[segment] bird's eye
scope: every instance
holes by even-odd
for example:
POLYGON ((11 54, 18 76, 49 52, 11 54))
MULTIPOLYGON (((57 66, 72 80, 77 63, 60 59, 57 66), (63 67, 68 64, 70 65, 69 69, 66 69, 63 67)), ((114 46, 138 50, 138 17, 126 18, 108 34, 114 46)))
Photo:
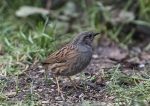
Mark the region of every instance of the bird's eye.
POLYGON ((91 35, 89 35, 84 38, 88 39, 91 38, 91 35))
POLYGON ((89 34, 89 38, 93 37, 92 36, 92 34, 89 34))

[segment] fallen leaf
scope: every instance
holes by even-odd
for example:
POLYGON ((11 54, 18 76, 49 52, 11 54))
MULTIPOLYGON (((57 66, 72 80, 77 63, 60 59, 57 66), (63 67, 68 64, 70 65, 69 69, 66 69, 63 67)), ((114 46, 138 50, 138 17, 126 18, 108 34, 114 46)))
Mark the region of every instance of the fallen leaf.
POLYGON ((48 15, 49 14, 49 10, 47 10, 42 8, 27 6, 23 6, 21 7, 20 8, 20 9, 16 11, 16 16, 21 17, 26 17, 30 15, 37 14, 48 15))
POLYGON ((127 23, 133 21, 135 18, 135 14, 134 16, 133 12, 126 11, 122 10, 123 11, 118 10, 115 10, 111 11, 111 13, 112 17, 110 21, 113 25, 115 25, 119 23, 127 23))

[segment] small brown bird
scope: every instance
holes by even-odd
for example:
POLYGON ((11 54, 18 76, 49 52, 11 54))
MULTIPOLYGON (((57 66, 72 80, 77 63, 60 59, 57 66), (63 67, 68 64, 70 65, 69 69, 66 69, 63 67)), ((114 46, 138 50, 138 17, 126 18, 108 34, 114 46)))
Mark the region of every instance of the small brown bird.
POLYGON ((43 63, 44 67, 45 65, 49 71, 51 71, 52 74, 56 76, 57 88, 58 86, 58 92, 60 92, 60 90, 58 82, 58 76, 67 76, 71 82, 74 86, 75 88, 77 87, 75 83, 71 80, 70 76, 74 75, 80 72, 86 68, 90 62, 93 53, 92 42, 95 36, 99 34, 100 33, 86 32, 81 32, 83 33, 79 33, 75 39, 70 43, 65 46, 59 50, 53 53, 49 56, 48 57, 43 63))

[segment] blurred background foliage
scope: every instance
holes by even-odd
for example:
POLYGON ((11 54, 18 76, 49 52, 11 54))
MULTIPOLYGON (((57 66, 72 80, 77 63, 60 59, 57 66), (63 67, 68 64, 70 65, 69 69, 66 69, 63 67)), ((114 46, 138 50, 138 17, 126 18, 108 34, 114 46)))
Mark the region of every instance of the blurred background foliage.
POLYGON ((121 46, 126 47, 131 44, 137 39, 141 41, 150 35, 150 0, 128 0, 124 1, 120 0, 12 0, 14 1, 8 0, 2 0, 0 3, 0 50, 1 54, 5 54, 0 57, 0 62, 9 63, 11 68, 12 63, 19 62, 31 63, 37 60, 41 60, 49 53, 55 50, 71 40, 74 34, 79 32, 91 30, 94 31, 101 32, 102 36, 106 36, 110 38, 121 46), (29 9, 22 11, 24 6, 29 9), (32 8, 36 8, 35 10, 41 12, 36 13, 32 8), (46 12, 44 15, 44 11, 48 11, 48 15, 46 12))

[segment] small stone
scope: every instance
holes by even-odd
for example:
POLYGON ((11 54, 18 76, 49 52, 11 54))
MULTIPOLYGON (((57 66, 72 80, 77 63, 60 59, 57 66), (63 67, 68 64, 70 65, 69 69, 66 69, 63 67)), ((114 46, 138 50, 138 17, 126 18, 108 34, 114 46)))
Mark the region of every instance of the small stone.
POLYGON ((141 64, 140 63, 139 68, 144 68, 145 66, 145 64, 141 64))
POLYGON ((38 89, 39 92, 42 92, 42 89, 38 89))
POLYGON ((82 92, 79 96, 79 98, 83 97, 84 95, 82 92))
POLYGON ((42 68, 41 64, 39 67, 38 65, 38 68, 42 68))
POLYGON ((98 55, 97 54, 93 54, 92 58, 93 57, 95 59, 99 58, 98 57, 98 55))
POLYGON ((45 100, 47 101, 42 101, 42 104, 48 104, 49 102, 49 100, 45 100))
POLYGON ((80 80, 80 77, 76 76, 78 77, 73 78, 76 80, 80 80))
POLYGON ((15 96, 16 94, 16 92, 12 91, 5 93, 6 96, 11 97, 15 96))
POLYGON ((56 101, 61 101, 62 99, 62 98, 58 96, 56 97, 55 98, 56 101))
POLYGON ((107 86, 110 82, 111 81, 106 81, 105 83, 107 86))
POLYGON ((56 91, 53 89, 51 89, 51 92, 56 91))
POLYGON ((43 69, 38 72, 43 73, 46 71, 43 69))
POLYGON ((51 87, 55 87, 55 85, 51 85, 51 87))

